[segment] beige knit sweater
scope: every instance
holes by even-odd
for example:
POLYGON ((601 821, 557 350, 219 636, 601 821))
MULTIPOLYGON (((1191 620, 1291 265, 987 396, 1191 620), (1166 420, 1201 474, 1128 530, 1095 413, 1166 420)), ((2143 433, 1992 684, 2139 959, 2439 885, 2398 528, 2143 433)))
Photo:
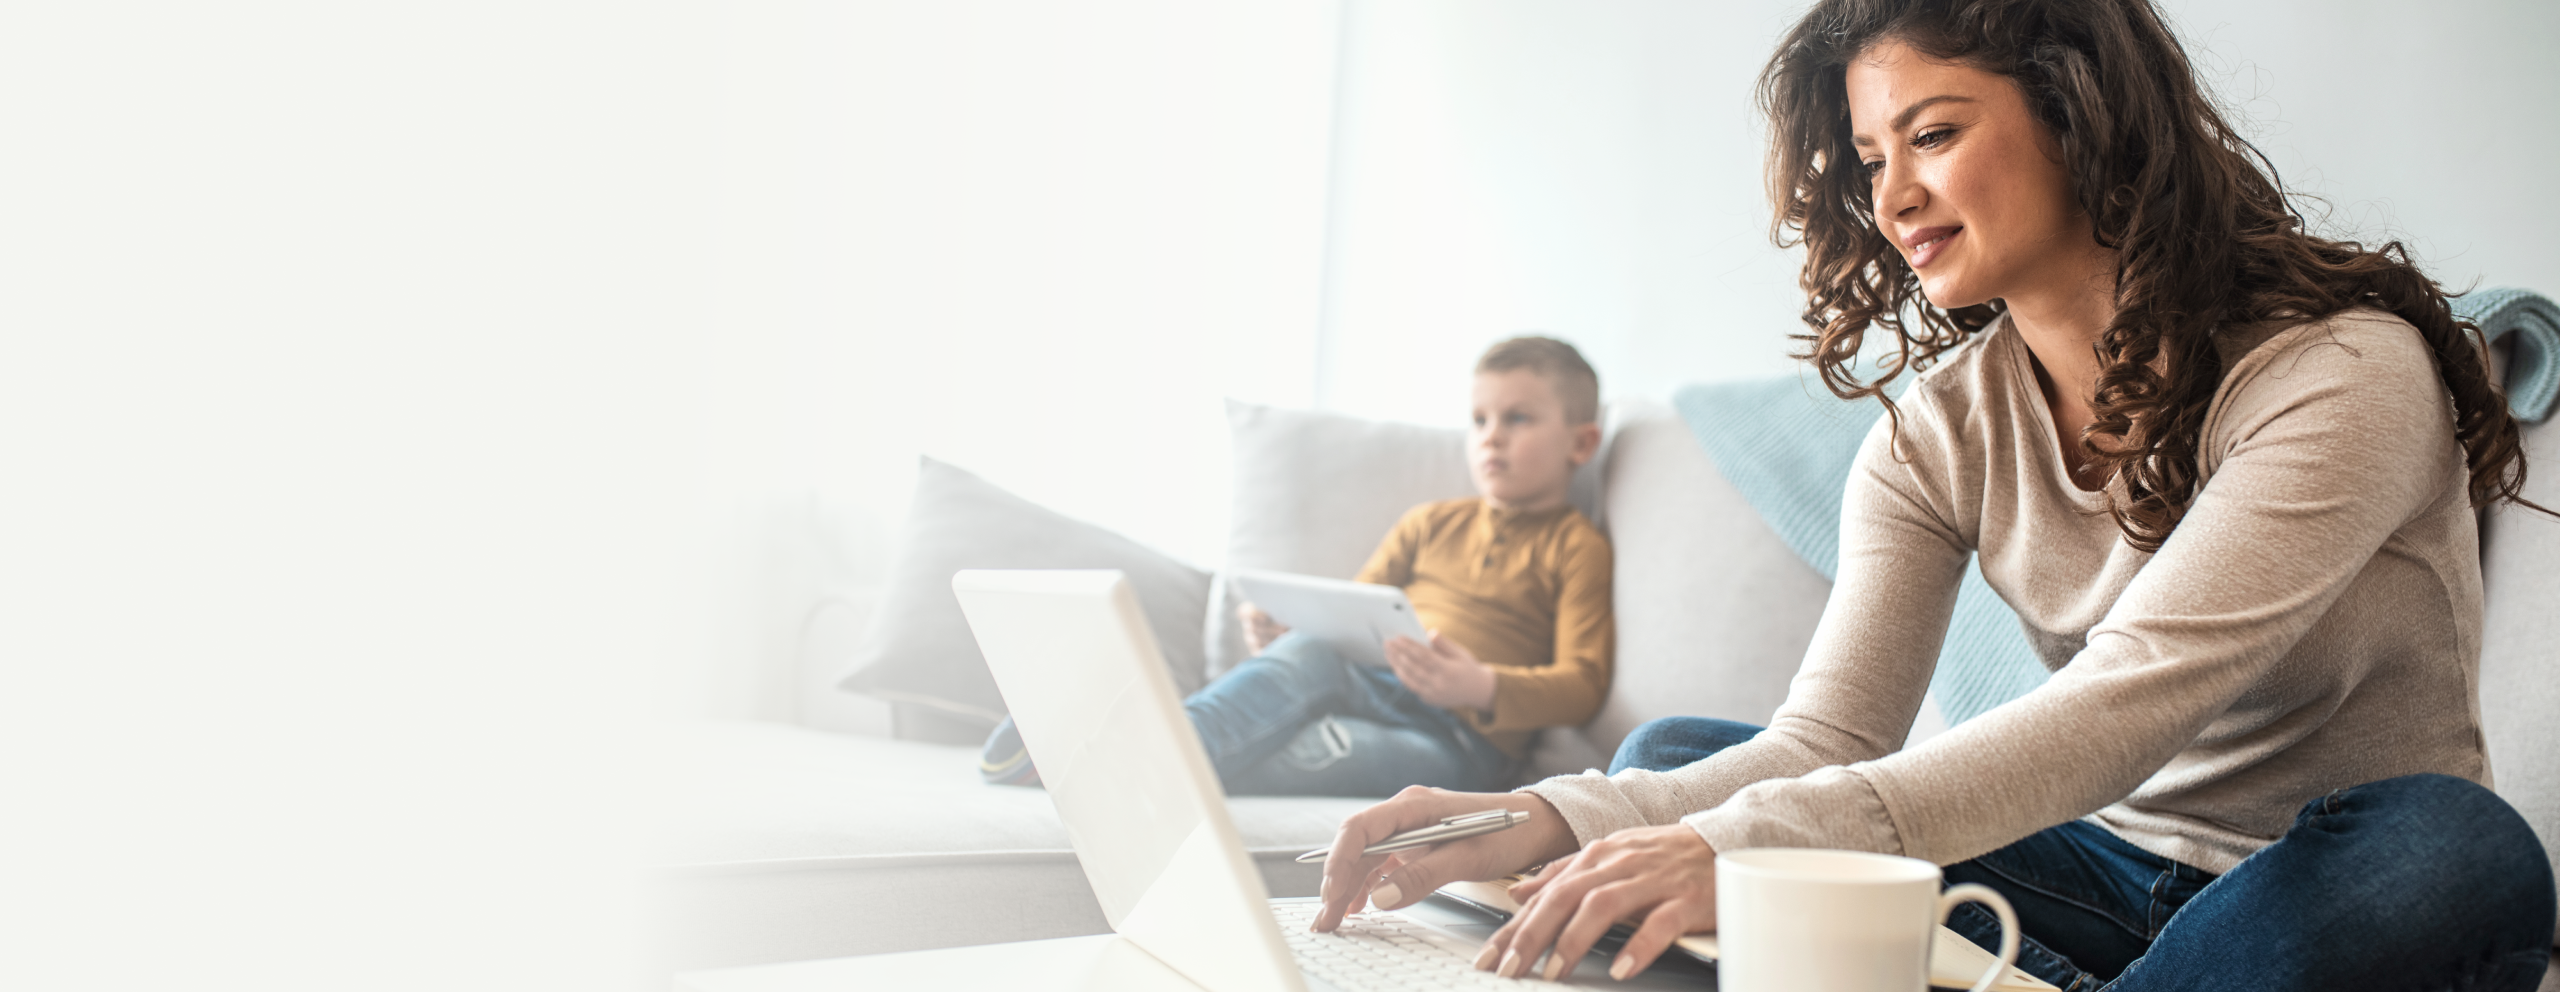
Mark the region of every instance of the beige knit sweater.
POLYGON ((2430 352, 2411 326, 2380 311, 2359 310, 2308 323, 2239 330, 2224 345, 2226 376, 2210 407, 2201 459, 2208 480, 2175 533, 2155 555, 2128 548, 2098 495, 2068 482, 2027 348, 2005 319, 1917 381, 1905 397, 1900 460, 1884 420, 1868 436, 1847 486, 1838 581, 1804 663, 1765 734, 1677 771, 1556 777, 1528 788, 1559 808, 1583 844, 1625 827, 1684 821, 1718 851, 1765 846, 1826 847, 1904 854, 1943 864, 1974 858, 2050 826, 2085 817, 2147 851, 2221 874, 2281 836, 2304 801, 2345 786, 2425 771, 2489 782, 2476 702, 2482 582, 2465 462, 2430 352), (1978 551, 1986 580, 2014 608, 2052 676, 2042 687, 1906 751, 1900 749, 1932 676, 1968 551, 1978 551))

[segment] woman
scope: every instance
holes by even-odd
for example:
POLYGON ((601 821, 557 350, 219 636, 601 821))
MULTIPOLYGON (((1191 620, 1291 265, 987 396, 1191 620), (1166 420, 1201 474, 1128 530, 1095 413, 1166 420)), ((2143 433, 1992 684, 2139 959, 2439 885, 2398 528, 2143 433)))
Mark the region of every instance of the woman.
MULTIPOLYGON (((2020 965, 2063 988, 2533 987, 2554 935, 2551 867, 2524 821, 2489 791, 2475 704, 2481 606, 2475 507, 2517 497, 2524 475, 2514 422, 2487 377, 2481 343, 2395 243, 2377 251, 2307 235, 2272 176, 2205 97, 2180 46, 2147 0, 1831 0, 1794 28, 1762 76, 1779 241, 1806 246, 1808 358, 1841 396, 1876 396, 1897 375, 1927 369, 1867 440, 1848 487, 1839 580, 1790 697, 1767 729, 1680 717, 1639 728, 1608 775, 1563 776, 1506 796, 1413 789, 1347 820, 1333 847, 1318 930, 1330 929, 1362 896, 1393 909, 1446 882, 1547 865, 1478 963, 1509 976, 1579 958, 1616 919, 1643 920, 1612 971, 1642 970, 1680 933, 1714 929, 1714 852, 1762 845, 1849 848, 1915 856, 2002 891, 2019 909, 2028 943, 2020 965), (2040 689, 1907 751, 1897 751, 1924 694, 1969 552, 2055 673, 2040 689), (1360 847, 1395 832, 1496 804, 1533 813, 1528 826, 1407 855, 1358 858, 1360 847), (1873 327, 1892 334, 1897 357, 1874 382, 1849 371, 1873 327)), ((1954 921, 1977 940, 1992 932, 1983 913, 1954 921)))

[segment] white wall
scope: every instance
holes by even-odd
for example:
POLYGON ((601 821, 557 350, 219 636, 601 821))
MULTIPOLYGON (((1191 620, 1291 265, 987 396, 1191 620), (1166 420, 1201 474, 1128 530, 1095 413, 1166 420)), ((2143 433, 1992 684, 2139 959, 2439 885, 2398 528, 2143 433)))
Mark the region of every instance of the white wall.
POLYGON ((1472 361, 1490 340, 1533 330, 1572 339, 1593 362, 1609 395, 1660 397, 1686 381, 1787 371, 1785 335, 1798 324, 1792 259, 1769 244, 1759 174, 1762 140, 1750 108, 1750 85, 1793 5, 1682 0, 1352 0, 1349 6, 1322 372, 1325 404, 1359 414, 1446 423, 1462 421, 1472 361))
MULTIPOLYGON (((1583 345, 1611 394, 1661 396, 1687 381, 1784 373, 1801 303, 1794 255, 1770 247, 1759 168, 1764 134, 1752 104, 1752 81, 1802 4, 1780 0, 1350 0, 1320 384, 1327 405, 1369 415, 1454 423, 1463 410, 1468 362, 1489 340, 1530 330, 1558 334, 1583 345)), ((2522 0, 2425 4, 2172 0, 2167 7, 2218 87, 2243 114, 2290 184, 2331 200, 2333 233, 2402 237, 2448 284, 2516 284, 2560 290, 2560 202, 2540 192, 2549 163, 2560 158, 2560 131, 2545 126, 2560 105, 2560 71, 2537 47, 2560 30, 2560 4, 2522 0)))
POLYGON ((662 4, 238 4, 19 4, 0 18, 0 471, 0 782, 0 922, 9 986, 64 989, 627 989, 631 757, 652 674, 698 648, 692 440, 694 324, 706 298, 708 74, 694 44, 707 20, 662 4))
POLYGON ((789 652, 815 599, 875 582, 902 516, 919 454, 955 463, 1035 500, 1204 564, 1220 555, 1227 502, 1222 397, 1305 406, 1311 398, 1337 22, 1331 3, 1222 5, 1136 0, 1061 5, 1024 0, 844 4, 771 0, 728 7, 724 16, 718 303, 710 316, 720 343, 701 368, 710 464, 700 483, 719 515, 718 649, 674 685, 674 710, 721 715, 788 716, 789 652))
POLYGON ((2445 0, 2418 5, 2361 0, 2163 1, 2225 100, 2238 108, 2290 187, 2329 201, 2329 230, 2373 242, 2398 237, 2449 287, 2518 285, 2560 295, 2560 243, 2547 234, 2560 226, 2560 200, 2546 194, 2550 163, 2560 157, 2560 67, 2540 41, 2560 35, 2560 5, 2536 0, 2445 0))

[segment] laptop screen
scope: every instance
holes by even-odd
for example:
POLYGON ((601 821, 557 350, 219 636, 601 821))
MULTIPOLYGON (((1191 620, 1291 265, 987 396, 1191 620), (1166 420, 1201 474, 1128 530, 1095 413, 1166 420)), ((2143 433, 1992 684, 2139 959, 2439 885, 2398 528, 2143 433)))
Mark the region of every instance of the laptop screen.
POLYGON ((1266 891, 1230 820, 1220 791, 1132 590, 1117 571, 972 571, 956 574, 954 589, 1024 742, 1058 810, 1106 917, 1116 930, 1200 985, 1219 992, 1298 992, 1303 984, 1270 914, 1266 891))

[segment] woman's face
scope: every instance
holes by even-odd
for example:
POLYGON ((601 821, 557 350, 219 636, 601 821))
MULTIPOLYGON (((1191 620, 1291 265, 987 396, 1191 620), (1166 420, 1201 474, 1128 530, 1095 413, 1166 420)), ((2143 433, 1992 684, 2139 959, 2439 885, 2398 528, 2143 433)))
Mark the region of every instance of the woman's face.
POLYGON ((1876 224, 1912 267, 1929 302, 1941 308, 1956 308, 2071 288, 2064 283, 2084 277, 2093 239, 2090 224, 2073 197, 2058 143, 2032 115, 2019 88, 2006 78, 1967 66, 1931 61, 1897 40, 1873 46, 1846 69, 1846 86, 1855 145, 1869 173, 1876 224))

